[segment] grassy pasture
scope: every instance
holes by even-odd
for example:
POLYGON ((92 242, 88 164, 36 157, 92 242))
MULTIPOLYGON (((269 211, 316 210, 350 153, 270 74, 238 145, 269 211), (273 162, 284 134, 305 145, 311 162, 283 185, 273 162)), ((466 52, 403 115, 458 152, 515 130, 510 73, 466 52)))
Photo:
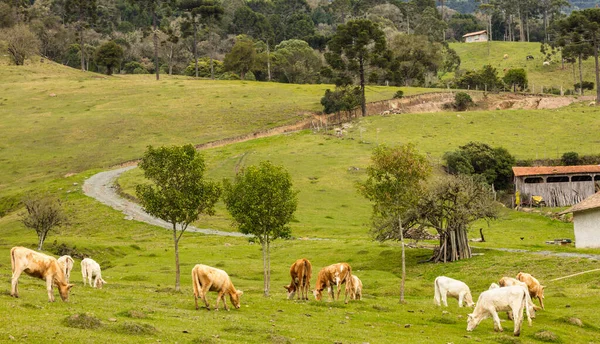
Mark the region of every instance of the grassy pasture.
MULTIPOLYGON (((490 52, 488 56, 488 43, 483 42, 477 43, 451 43, 450 47, 456 50, 461 59, 461 69, 468 70, 480 69, 485 65, 489 64, 496 68, 500 77, 504 76, 504 69, 522 68, 526 70, 529 82, 529 87, 535 86, 535 91, 539 92, 541 86, 558 88, 573 89, 573 84, 579 81, 579 70, 576 66, 576 81, 574 81, 573 70, 571 64, 566 64, 563 70, 559 53, 553 57, 553 63, 549 66, 543 66, 544 55, 540 51, 541 43, 527 42, 511 42, 491 41, 490 52), (525 60, 528 55, 534 56, 534 60, 525 60), (508 58, 504 59, 506 53, 508 58)), ((583 81, 595 81, 593 58, 583 61, 583 81)), ((593 91, 585 91, 585 94, 592 94, 593 91)))

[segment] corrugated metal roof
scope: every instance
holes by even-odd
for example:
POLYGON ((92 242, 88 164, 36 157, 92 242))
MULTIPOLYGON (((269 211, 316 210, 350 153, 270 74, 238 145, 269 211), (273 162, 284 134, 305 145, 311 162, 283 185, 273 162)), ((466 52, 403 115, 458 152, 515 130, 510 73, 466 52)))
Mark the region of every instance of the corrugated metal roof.
POLYGON ((551 175, 568 174, 593 173, 600 173, 600 165, 580 165, 578 166, 548 166, 526 167, 514 167, 512 168, 514 175, 518 177, 525 176, 551 175))
POLYGON ((600 192, 597 192, 597 193, 587 198, 568 209, 562 212, 561 213, 561 214, 586 210, 597 208, 600 208, 600 192))
POLYGON ((487 30, 484 30, 476 32, 468 33, 462 36, 463 38, 466 37, 487 33, 487 30))

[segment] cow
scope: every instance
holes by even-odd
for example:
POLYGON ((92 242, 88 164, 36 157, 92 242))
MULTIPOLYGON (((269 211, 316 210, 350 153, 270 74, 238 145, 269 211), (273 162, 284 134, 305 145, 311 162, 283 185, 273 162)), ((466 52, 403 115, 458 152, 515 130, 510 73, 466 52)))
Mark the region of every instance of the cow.
POLYGON ((327 288, 329 300, 339 300, 339 295, 341 291, 341 284, 346 284, 345 295, 345 303, 348 304, 349 291, 353 290, 352 279, 352 269, 348 263, 337 263, 325 267, 320 270, 318 274, 314 292, 312 293, 317 301, 322 300, 322 291, 327 288), (337 286, 337 295, 333 290, 333 285, 337 286))
POLYGON ((503 59, 508 59, 509 55, 508 54, 504 54, 503 59))
POLYGON ((537 298, 539 300, 541 308, 544 309, 543 298, 544 300, 544 290, 545 286, 541 285, 537 279, 531 275, 527 273, 519 272, 516 277, 516 279, 526 284, 531 297, 533 299, 537 298))
POLYGON ((447 297, 448 295, 454 298, 457 298, 459 307, 463 307, 463 300, 470 308, 474 305, 471 293, 469 288, 464 282, 447 277, 443 276, 440 276, 435 279, 434 286, 434 301, 437 306, 441 305, 440 300, 447 308, 447 297))
POLYGON ((523 319, 523 309, 525 308, 529 326, 532 325, 531 319, 528 307, 526 307, 528 294, 524 288, 519 286, 506 287, 493 289, 482 292, 479 297, 474 310, 467 318, 467 331, 473 331, 481 321, 491 316, 494 322, 494 330, 503 332, 497 311, 512 311, 514 324, 513 336, 519 336, 523 319))
POLYGON ((543 66, 550 66, 550 61, 544 61, 543 64, 543 66))
MULTIPOLYGON (((526 284, 514 278, 508 277, 502 277, 499 281, 499 286, 501 287, 516 286, 520 286, 528 290, 528 288, 526 284)), ((540 308, 534 305, 531 299, 531 297, 528 297, 527 300, 527 305, 526 305, 528 308, 532 318, 535 318, 535 311, 540 309, 540 308)), ((509 312, 507 312, 508 317, 511 321, 512 319, 512 314, 509 312)))
POLYGON ((309 260, 302 258, 296 261, 290 266, 291 283, 283 287, 288 291, 287 298, 289 299, 293 299, 295 292, 299 291, 297 298, 304 300, 308 300, 308 295, 310 288, 310 281, 312 273, 312 266, 309 260))
POLYGON ((84 287, 86 284, 86 279, 91 287, 102 289, 103 285, 108 283, 104 281, 101 275, 101 269, 99 264, 90 258, 84 258, 81 263, 81 269, 84 287), (93 277, 93 283, 91 282, 93 277))
POLYGON ((240 297, 244 292, 240 290, 236 290, 229 276, 225 271, 205 265, 197 264, 192 270, 192 280, 196 311, 199 309, 198 302, 199 296, 204 302, 208 310, 210 306, 206 298, 206 294, 210 291, 214 291, 218 292, 215 309, 218 310, 220 299, 221 301, 222 298, 225 310, 229 311, 224 296, 229 295, 231 303, 236 309, 240 309, 240 297))
POLYGON ((350 292, 350 299, 353 300, 361 300, 362 298, 362 293, 363 285, 361 280, 356 275, 352 275, 352 284, 346 284, 346 293, 350 292))
POLYGON ((66 277, 67 283, 69 283, 70 278, 70 274, 72 270, 74 265, 74 261, 72 257, 68 255, 64 255, 60 257, 57 260, 61 267, 62 267, 66 277))
POLYGON ((533 60, 534 58, 534 56, 532 55, 527 55, 526 58, 526 60, 533 60))
POLYGON ((488 289, 488 290, 497 289, 501 287, 496 283, 491 283, 489 288, 488 289))
POLYGON ((49 302, 55 302, 53 290, 53 286, 57 287, 60 296, 63 301, 68 301, 69 292, 73 285, 68 283, 63 269, 55 258, 32 250, 24 247, 13 247, 10 252, 11 258, 12 277, 11 282, 11 296, 18 298, 18 279, 23 272, 30 276, 42 279, 46 281, 46 287, 48 294, 49 302))

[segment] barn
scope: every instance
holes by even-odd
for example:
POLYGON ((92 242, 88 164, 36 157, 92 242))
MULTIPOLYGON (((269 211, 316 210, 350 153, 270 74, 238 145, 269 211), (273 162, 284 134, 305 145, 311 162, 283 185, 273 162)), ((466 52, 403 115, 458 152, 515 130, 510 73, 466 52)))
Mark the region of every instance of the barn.
POLYGON ((480 31, 468 33, 462 36, 465 40, 466 43, 481 42, 487 42, 488 40, 488 35, 487 30, 483 30, 481 31, 480 31))
POLYGON ((575 246, 578 248, 600 248, 600 191, 561 213, 573 213, 573 219, 575 238, 575 246))
POLYGON ((517 204, 526 203, 530 203, 535 196, 541 197, 546 206, 554 207, 571 206, 580 202, 592 195, 600 189, 600 165, 582 165, 578 166, 548 166, 526 167, 513 167, 515 190, 517 197, 517 204))

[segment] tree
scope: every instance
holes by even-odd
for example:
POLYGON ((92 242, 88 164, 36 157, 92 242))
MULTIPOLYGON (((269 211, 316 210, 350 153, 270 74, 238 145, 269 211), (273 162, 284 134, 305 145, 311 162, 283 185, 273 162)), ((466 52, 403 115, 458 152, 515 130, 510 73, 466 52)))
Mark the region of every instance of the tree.
POLYGON ((176 274, 175 290, 179 291, 180 287, 179 242, 189 224, 198 219, 201 214, 214 215, 214 205, 220 197, 221 191, 219 184, 204 179, 205 165, 203 158, 192 145, 188 144, 183 146, 163 147, 155 148, 149 146, 142 159, 139 166, 144 172, 145 177, 154 183, 136 185, 136 193, 144 210, 150 214, 170 223, 172 227, 175 252, 176 274))
MULTIPOLYGON (((580 85, 582 85, 583 80, 582 61, 587 59, 594 54, 593 50, 594 50, 593 46, 586 38, 588 27, 591 25, 586 17, 580 12, 575 11, 567 18, 558 22, 556 25, 558 34, 555 44, 562 48, 562 53, 563 57, 577 57, 579 64, 579 73, 580 85)), ((583 88, 580 88, 580 94, 583 95, 583 88)))
POLYGON ((224 57, 224 68, 229 71, 239 72, 242 80, 245 78, 245 74, 252 69, 255 62, 256 55, 256 51, 254 47, 254 43, 251 38, 242 35, 237 37, 236 42, 231 51, 224 57))
POLYGON ((464 175, 458 176, 449 175, 438 178, 421 197, 416 208, 415 213, 411 214, 419 225, 433 228, 438 232, 440 246, 434 253, 430 260, 434 262, 450 262, 462 259, 468 259, 473 255, 469 246, 467 232, 469 224, 479 219, 495 219, 497 210, 493 200, 492 191, 488 185, 477 181, 473 177, 464 175))
POLYGON ((21 23, 0 32, 0 38, 6 41, 6 49, 12 61, 17 65, 23 65, 26 58, 27 58, 38 53, 40 43, 37 37, 30 30, 27 25, 21 23))
POLYGON ((384 62, 382 57, 387 52, 385 36, 382 30, 377 27, 373 22, 363 19, 358 19, 338 26, 336 33, 329 42, 328 46, 330 51, 325 54, 325 58, 332 68, 342 72, 349 72, 358 75, 360 80, 361 98, 361 108, 362 116, 366 116, 365 79, 365 69, 369 64, 378 65, 382 65, 384 62))
MULTIPOLYGON (((224 10, 220 3, 216 0, 203 0, 198 10, 201 17, 201 19, 205 26, 208 36, 210 37, 212 33, 213 27, 218 21, 220 21, 224 13, 224 10)), ((214 45, 212 44, 210 45, 211 49, 209 54, 210 62, 211 78, 213 81, 215 77, 213 57, 214 51, 214 45)))
POLYGON ((572 152, 567 152, 562 155, 561 160, 562 164, 566 166, 568 166, 579 165, 581 161, 577 152, 573 152, 571 151, 572 152))
POLYGON ((112 75, 113 68, 119 65, 123 57, 123 49, 117 44, 113 40, 105 43, 98 48, 95 53, 95 61, 98 65, 107 67, 106 75, 112 75))
MULTIPOLYGON (((64 4, 65 8, 66 18, 65 18, 67 22, 74 23, 79 36, 79 46, 84 48, 84 33, 85 29, 95 22, 97 18, 97 5, 96 0, 66 0, 64 4)), ((81 70, 86 71, 84 50, 81 50, 81 70)))
POLYGON ((293 39, 282 42, 276 46, 273 55, 274 65, 284 76, 288 83, 313 83, 320 69, 321 63, 319 57, 308 44, 308 43, 302 40, 293 39))
POLYGON ((473 106, 473 101, 471 97, 468 93, 462 92, 457 92, 455 95, 454 100, 455 98, 454 104, 455 108, 459 111, 464 111, 468 109, 472 104, 473 106))
POLYGON ((42 250, 45 239, 52 228, 63 225, 67 220, 67 218, 63 211, 59 200, 48 196, 40 198, 28 197, 23 202, 26 209, 26 212, 21 215, 21 222, 27 227, 35 230, 38 237, 38 250, 42 250))
POLYGON ((224 200, 227 208, 236 222, 239 229, 242 233, 252 235, 260 242, 262 249, 264 276, 264 296, 268 298, 270 287, 270 243, 277 238, 287 238, 291 235, 288 224, 292 219, 297 206, 297 192, 292 187, 291 175, 281 166, 277 166, 268 161, 263 161, 257 166, 250 166, 240 171, 232 183, 227 180, 224 181, 224 200))
POLYGON ((397 147, 380 146, 375 149, 371 157, 371 164, 367 169, 367 181, 358 184, 359 192, 373 203, 372 213, 373 223, 373 234, 377 240, 384 240, 393 239, 400 240, 402 247, 402 275, 400 293, 400 302, 404 303, 404 288, 406 276, 404 235, 405 225, 409 211, 415 207, 423 188, 422 182, 429 176, 431 168, 425 157, 419 154, 411 144, 397 147))
POLYGON ((360 88, 356 87, 338 87, 333 91, 327 89, 324 95, 321 99, 325 114, 337 113, 338 117, 338 123, 341 123, 340 112, 343 111, 350 111, 356 108, 360 103, 360 88))
POLYGON ((509 69, 504 76, 503 81, 506 85, 513 88, 513 92, 517 92, 517 88, 522 91, 526 89, 528 85, 527 74, 525 70, 521 68, 516 69, 509 69))

